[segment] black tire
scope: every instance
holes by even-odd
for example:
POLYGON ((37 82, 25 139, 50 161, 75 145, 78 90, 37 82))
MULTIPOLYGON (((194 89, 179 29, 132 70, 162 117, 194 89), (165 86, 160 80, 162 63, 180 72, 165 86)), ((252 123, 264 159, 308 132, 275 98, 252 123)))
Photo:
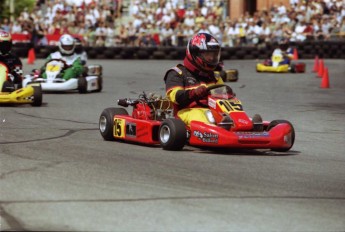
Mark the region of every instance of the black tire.
MULTIPOLYGON (((232 74, 231 78, 229 78, 226 80, 230 82, 234 82, 238 81, 239 73, 237 69, 231 69, 232 73, 232 74)), ((227 75, 226 76, 227 78, 227 75)))
POLYGON ((78 89, 79 93, 87 93, 87 81, 85 77, 82 76, 78 78, 78 89))
POLYGON ((290 72, 292 73, 296 73, 296 71, 295 64, 291 64, 290 67, 290 72))
POLYGON ((103 88, 103 80, 102 76, 98 76, 98 81, 97 79, 98 82, 98 84, 99 88, 94 92, 101 92, 103 88))
POLYGON ((291 127, 291 145, 289 147, 285 148, 275 148, 271 149, 272 151, 285 152, 290 150, 294 143, 295 139, 295 131, 293 126, 289 121, 285 120, 275 120, 271 121, 267 128, 267 131, 271 130, 271 129, 279 124, 286 123, 290 125, 291 127))
POLYGON ((114 116, 117 115, 128 115, 128 113, 126 109, 120 108, 108 108, 104 109, 100 116, 99 121, 99 129, 102 136, 104 140, 109 141, 114 141, 115 139, 113 135, 114 121, 114 116))
POLYGON ((164 120, 160 126, 159 131, 159 137, 160 143, 161 145, 164 150, 170 150, 175 151, 182 150, 187 140, 187 131, 185 125, 181 120, 172 118, 167 118, 169 119, 164 120))
POLYGON ((34 90, 33 98, 33 102, 30 104, 33 106, 41 106, 42 104, 43 98, 41 85, 37 85, 39 86, 32 86, 34 90))

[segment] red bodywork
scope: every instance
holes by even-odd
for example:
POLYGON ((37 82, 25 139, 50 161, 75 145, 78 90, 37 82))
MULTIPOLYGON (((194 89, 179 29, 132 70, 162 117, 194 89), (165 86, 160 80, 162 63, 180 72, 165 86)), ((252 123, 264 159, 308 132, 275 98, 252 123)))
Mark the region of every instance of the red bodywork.
POLYGON ((193 121, 191 124, 191 136, 188 144, 195 146, 218 147, 241 148, 251 148, 255 149, 266 148, 278 148, 291 147, 291 128, 289 124, 280 124, 276 126, 269 131, 258 132, 248 131, 230 131, 220 128, 215 125, 208 125, 204 123, 193 121))
MULTIPOLYGON (((257 149, 287 148, 291 147, 294 141, 292 124, 286 123, 281 123, 275 126, 268 131, 267 128, 271 122, 265 121, 261 122, 262 130, 258 131, 254 130, 254 125, 251 118, 243 111, 241 102, 231 94, 232 95, 224 98, 224 94, 221 96, 209 96, 208 101, 209 108, 215 120, 215 124, 208 124, 196 121, 192 121, 190 127, 186 127, 189 137, 186 143, 193 146, 210 147, 244 148, 257 149), (218 125, 225 115, 230 116, 232 123, 230 129, 226 129, 218 125)), ((148 104, 143 101, 133 106, 133 110, 132 115, 114 115, 114 138, 129 141, 153 145, 160 144, 159 135, 160 125, 164 119, 155 119, 155 110, 148 104)))

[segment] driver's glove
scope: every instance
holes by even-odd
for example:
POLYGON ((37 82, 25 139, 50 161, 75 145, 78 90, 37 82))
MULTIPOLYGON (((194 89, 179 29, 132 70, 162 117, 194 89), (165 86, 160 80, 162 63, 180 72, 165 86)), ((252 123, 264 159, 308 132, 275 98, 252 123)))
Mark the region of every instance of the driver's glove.
POLYGON ((189 98, 193 100, 196 100, 201 99, 207 96, 208 94, 207 88, 204 86, 199 86, 199 87, 195 89, 189 90, 189 98))

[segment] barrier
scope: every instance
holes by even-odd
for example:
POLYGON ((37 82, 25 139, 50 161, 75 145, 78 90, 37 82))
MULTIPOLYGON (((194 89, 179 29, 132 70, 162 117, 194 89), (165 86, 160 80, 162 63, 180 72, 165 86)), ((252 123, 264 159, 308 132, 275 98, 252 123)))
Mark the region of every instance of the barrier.
POLYGON ((12 43, 14 44, 21 43, 30 43, 31 37, 31 35, 29 34, 23 34, 13 33, 15 34, 11 34, 12 39, 12 43))
MULTIPOLYGON (((90 59, 151 59, 182 60, 185 56, 186 47, 85 47, 86 50, 90 59)), ((316 55, 321 59, 329 58, 338 59, 345 59, 345 41, 323 41, 325 42, 315 41, 316 42, 297 43, 291 45, 298 50, 298 59, 314 59, 316 55)), ((274 47, 272 44, 268 44, 264 47, 226 47, 222 48, 221 59, 225 60, 236 59, 266 59, 270 57, 273 51, 274 47)), ((49 46, 41 46, 35 48, 36 58, 46 58, 49 53, 56 50, 56 46, 51 45, 49 46)), ((15 43, 13 46, 13 52, 21 57, 26 57, 30 48, 28 44, 23 46, 23 43, 15 43)), ((51 40, 56 42, 57 37, 52 37, 51 40)))

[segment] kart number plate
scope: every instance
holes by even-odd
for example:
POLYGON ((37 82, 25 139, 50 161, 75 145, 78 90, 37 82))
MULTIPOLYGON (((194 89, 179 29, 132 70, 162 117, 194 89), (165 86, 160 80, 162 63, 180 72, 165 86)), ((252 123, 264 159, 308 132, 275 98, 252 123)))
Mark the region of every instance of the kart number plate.
POLYGON ((218 105, 219 103, 219 107, 223 110, 222 111, 227 113, 232 112, 236 112, 234 111, 240 112, 238 111, 243 111, 243 108, 241 102, 238 100, 230 99, 228 100, 219 100, 218 105))
POLYGON ((125 121, 124 119, 116 118, 114 120, 114 128, 113 133, 114 137, 119 138, 124 138, 125 136, 125 121))
POLYGON ((61 70, 62 65, 59 63, 58 63, 54 62, 56 63, 51 63, 47 64, 46 70, 52 72, 57 72, 61 70))
POLYGON ((278 63, 284 60, 283 59, 283 58, 281 54, 277 54, 279 55, 273 55, 272 60, 273 62, 277 62, 278 63))

